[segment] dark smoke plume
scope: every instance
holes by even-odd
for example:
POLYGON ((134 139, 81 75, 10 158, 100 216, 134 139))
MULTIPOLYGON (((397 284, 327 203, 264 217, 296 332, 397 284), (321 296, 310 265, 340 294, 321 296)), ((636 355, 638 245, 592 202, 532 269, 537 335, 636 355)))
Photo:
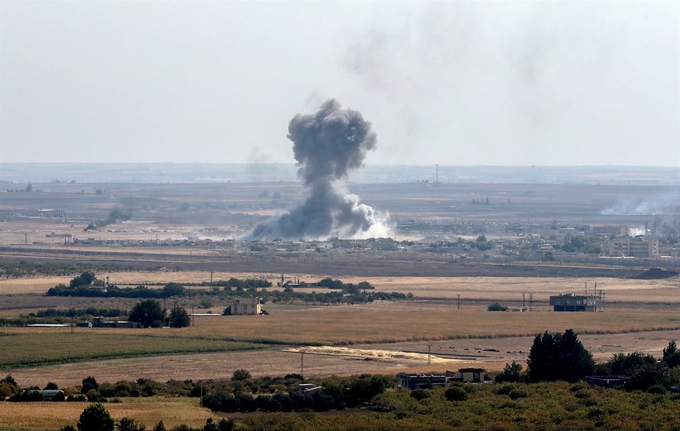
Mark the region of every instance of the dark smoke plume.
POLYGON ((332 99, 323 104, 317 113, 310 115, 297 114, 290 122, 288 137, 293 143, 294 156, 299 166, 298 174, 302 179, 307 192, 306 200, 288 213, 259 224, 246 238, 251 239, 316 239, 334 236, 345 238, 376 236, 388 236, 388 232, 371 207, 360 203, 358 196, 349 193, 343 185, 350 171, 361 167, 367 152, 376 148, 376 135, 371 129, 371 124, 363 119, 359 112, 341 109, 341 105, 336 100, 332 99))
POLYGON ((115 206, 111 211, 108 216, 106 220, 100 220, 95 223, 90 223, 83 231, 88 231, 95 230, 99 228, 107 226, 107 225, 116 223, 119 221, 124 221, 129 220, 132 216, 132 209, 128 207, 115 206))

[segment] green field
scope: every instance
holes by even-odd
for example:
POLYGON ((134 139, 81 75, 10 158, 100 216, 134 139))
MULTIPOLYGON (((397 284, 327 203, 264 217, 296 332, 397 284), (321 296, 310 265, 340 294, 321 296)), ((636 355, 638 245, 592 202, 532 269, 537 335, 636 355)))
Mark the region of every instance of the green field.
POLYGON ((263 348, 262 345, 251 343, 226 341, 218 339, 181 337, 168 335, 140 335, 96 332, 77 332, 72 334, 67 332, 0 332, 0 369, 5 369, 74 362, 142 356, 151 356, 173 354, 239 351, 263 348))

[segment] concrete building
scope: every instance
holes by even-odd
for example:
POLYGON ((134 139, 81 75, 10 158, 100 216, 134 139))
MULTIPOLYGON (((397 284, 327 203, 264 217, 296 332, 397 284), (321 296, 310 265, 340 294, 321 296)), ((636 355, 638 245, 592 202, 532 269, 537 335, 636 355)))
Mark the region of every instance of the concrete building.
POLYGON ((258 315, 262 314, 261 306, 260 302, 260 298, 254 297, 250 298, 240 298, 231 303, 230 307, 232 315, 258 315))
POLYGON ((609 244, 609 256, 636 257, 659 258, 659 240, 656 238, 645 239, 640 237, 626 237, 612 240, 609 244))
POLYGON ((400 380, 401 388, 408 388, 412 390, 426 388, 441 387, 446 386, 448 380, 445 375, 421 374, 409 374, 401 373, 396 375, 400 380))
POLYGON ((461 368, 456 372, 447 370, 444 375, 426 374, 409 374, 401 373, 396 375, 400 380, 401 388, 417 389, 439 387, 443 387, 452 382, 479 383, 484 382, 485 376, 485 368, 467 367, 469 368, 461 368))
POLYGON ((570 294, 562 294, 554 296, 550 296, 550 305, 554 307, 554 311, 564 312, 583 311, 589 311, 593 312, 597 311, 599 296, 593 295, 576 295, 572 293, 570 294))
POLYGON ((470 383, 474 383, 483 382, 485 377, 485 368, 467 367, 469 368, 462 368, 455 372, 447 370, 446 373, 447 380, 450 382, 454 381, 470 383))

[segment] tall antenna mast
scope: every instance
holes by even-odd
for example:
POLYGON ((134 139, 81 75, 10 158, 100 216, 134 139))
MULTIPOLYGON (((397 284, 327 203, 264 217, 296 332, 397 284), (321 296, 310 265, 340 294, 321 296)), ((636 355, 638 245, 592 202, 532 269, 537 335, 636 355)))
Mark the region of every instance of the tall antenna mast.
POLYGON ((438 164, 436 164, 436 170, 435 183, 435 187, 438 187, 439 182, 438 177, 438 164))

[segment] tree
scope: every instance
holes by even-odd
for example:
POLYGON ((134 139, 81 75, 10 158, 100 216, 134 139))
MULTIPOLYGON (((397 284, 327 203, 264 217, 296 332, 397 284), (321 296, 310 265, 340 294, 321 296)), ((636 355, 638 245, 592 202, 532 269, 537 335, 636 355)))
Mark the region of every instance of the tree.
POLYGON ((33 189, 32 183, 31 185, 30 183, 26 186, 25 191, 27 192, 31 192, 33 189))
POLYGON ((77 425, 78 431, 114 431, 114 421, 109 413, 101 403, 94 403, 85 408, 81 414, 77 425))
POLYGON ((656 360, 652 355, 639 352, 634 352, 629 354, 619 353, 615 353, 607 363, 608 373, 623 376, 631 376, 636 372, 646 367, 656 364, 656 360))
POLYGON ((563 334, 546 332, 536 336, 529 354, 528 365, 528 373, 531 381, 553 381, 562 380, 570 382, 574 382, 589 374, 593 373, 595 366, 592 356, 583 346, 573 331, 569 329, 563 334))
POLYGON ((129 320, 133 322, 137 322, 144 327, 159 326, 158 322, 163 322, 166 313, 161 308, 159 300, 149 299, 139 302, 133 309, 130 315, 129 320))
POLYGON ((668 347, 663 349, 663 361, 667 367, 672 368, 676 367, 680 365, 680 351, 678 350, 676 342, 673 340, 669 342, 668 347))
POLYGON ((74 288, 81 286, 87 286, 91 285, 96 278, 95 273, 90 271, 86 271, 79 276, 77 276, 70 281, 70 287, 74 288))
POLYGON ((145 431, 145 425, 142 424, 132 419, 128 418, 122 418, 116 426, 116 431, 145 431))
POLYGON ((521 379, 522 365, 517 363, 518 362, 513 361, 512 364, 506 364, 503 372, 497 375, 494 381, 498 383, 509 382, 519 382, 521 379))
POLYGON ((161 420, 154 426, 153 431, 167 431, 167 430, 162 420, 161 420))
POLYGON ((577 338, 576 334, 572 329, 567 329, 558 342, 558 363, 561 373, 559 380, 565 380, 571 382, 575 382, 589 374, 593 373, 595 364, 592 355, 585 349, 583 345, 577 338))
POLYGON ((169 316, 168 323, 170 327, 175 328, 179 328, 186 327, 190 326, 191 322, 190 317, 185 309, 176 305, 172 309, 169 316))
POLYGON ((82 384, 81 393, 85 394, 91 390, 96 390, 100 387, 99 386, 95 378, 90 376, 88 376, 82 380, 82 384))

